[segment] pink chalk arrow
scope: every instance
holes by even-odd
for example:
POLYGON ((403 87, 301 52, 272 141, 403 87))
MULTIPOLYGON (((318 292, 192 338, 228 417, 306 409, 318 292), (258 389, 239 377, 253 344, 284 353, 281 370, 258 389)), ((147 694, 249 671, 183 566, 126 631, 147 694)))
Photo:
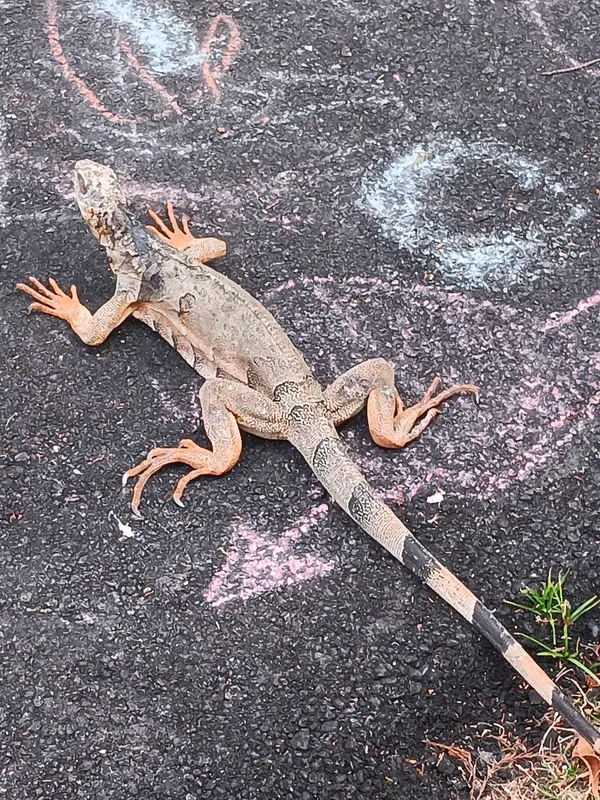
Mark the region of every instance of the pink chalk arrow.
POLYGON ((293 526, 276 539, 268 534, 260 534, 245 522, 234 526, 226 562, 212 580, 204 596, 207 603, 214 606, 220 606, 233 600, 244 599, 285 586, 293 585, 330 572, 334 565, 312 556, 298 556, 294 554, 294 543, 327 516, 330 508, 326 503, 312 509, 308 516, 302 518, 293 526))

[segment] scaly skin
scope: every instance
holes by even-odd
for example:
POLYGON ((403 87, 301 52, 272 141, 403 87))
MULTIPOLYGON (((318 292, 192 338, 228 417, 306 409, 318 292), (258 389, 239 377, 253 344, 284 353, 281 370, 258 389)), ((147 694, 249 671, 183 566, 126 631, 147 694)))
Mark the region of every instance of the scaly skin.
POLYGON ((335 427, 367 406, 368 427, 375 441, 383 447, 400 448, 417 438, 437 415, 440 403, 461 392, 478 392, 474 385, 459 385, 439 392, 441 383, 437 378, 417 404, 405 409, 395 387, 393 367, 382 359, 372 359, 349 370, 323 391, 311 374, 311 370, 271 314, 242 288, 205 264, 225 254, 226 246, 221 240, 195 238, 185 217, 180 228, 169 203, 167 210, 170 227, 153 212, 149 212, 155 224, 146 230, 130 216, 113 170, 91 161, 79 161, 74 170, 75 194, 82 216, 107 253, 116 281, 115 295, 93 315, 80 303, 74 286, 68 295, 50 278, 50 289, 35 279, 17 287, 35 299, 30 308, 66 320, 83 342, 96 346, 131 314, 151 327, 167 340, 206 381, 199 392, 205 427, 213 449, 203 448, 186 439, 175 448, 152 449, 145 460, 125 473, 124 479, 137 478, 131 505, 137 514, 142 492, 151 475, 169 464, 184 463, 192 469, 176 485, 172 498, 179 503, 188 482, 202 475, 227 473, 237 462, 242 450, 241 429, 265 438, 286 439, 298 449, 328 492, 361 527, 481 632, 515 669, 567 722, 600 753, 600 735, 510 634, 464 584, 430 554, 374 492, 348 455, 335 427))

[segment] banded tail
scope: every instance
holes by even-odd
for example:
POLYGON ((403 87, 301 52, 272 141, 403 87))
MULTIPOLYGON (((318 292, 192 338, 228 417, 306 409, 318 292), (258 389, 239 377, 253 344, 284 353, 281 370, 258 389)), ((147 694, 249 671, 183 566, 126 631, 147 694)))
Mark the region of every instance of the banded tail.
POLYGON ((332 423, 320 419, 320 424, 312 426, 311 431, 302 425, 289 439, 307 461, 315 474, 333 498, 365 532, 377 541, 460 614, 493 645, 538 694, 563 717, 566 722, 600 754, 600 733, 584 717, 544 671, 496 618, 459 579, 439 562, 412 534, 386 504, 377 497, 365 478, 350 458, 332 423))

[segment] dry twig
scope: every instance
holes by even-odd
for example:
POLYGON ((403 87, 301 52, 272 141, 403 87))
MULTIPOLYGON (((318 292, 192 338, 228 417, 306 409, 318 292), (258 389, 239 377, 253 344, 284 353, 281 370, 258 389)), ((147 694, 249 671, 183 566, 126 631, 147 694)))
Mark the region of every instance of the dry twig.
POLYGON ((542 72, 539 74, 546 76, 553 76, 551 75, 570 73, 582 69, 588 68, 596 64, 600 63, 600 58, 596 58, 589 61, 585 62, 581 64, 575 65, 569 67, 558 69, 542 72))

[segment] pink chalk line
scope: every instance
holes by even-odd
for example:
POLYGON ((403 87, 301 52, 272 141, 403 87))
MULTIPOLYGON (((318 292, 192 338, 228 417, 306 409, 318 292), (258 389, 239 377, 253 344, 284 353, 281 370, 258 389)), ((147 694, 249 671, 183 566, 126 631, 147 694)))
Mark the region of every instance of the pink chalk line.
MULTIPOLYGON (((532 21, 538 28, 546 41, 546 43, 563 55, 572 67, 578 68, 583 66, 583 61, 575 59, 569 54, 566 47, 553 36, 540 11, 540 4, 539 0, 522 0, 522 4, 527 10, 532 21)), ((597 68, 589 71, 596 75, 600 72, 597 68)))
MULTIPOLYGON (((517 310, 506 304, 495 306, 490 300, 478 300, 465 293, 457 292, 448 292, 433 286, 426 286, 417 282, 411 287, 403 286, 400 280, 396 279, 389 281, 380 278, 355 275, 343 279, 343 284, 353 286, 367 286, 381 288, 390 291, 405 291, 409 288, 416 293, 431 298, 440 302, 444 301, 449 304, 462 303, 468 306, 471 314, 480 309, 491 309, 500 310, 504 316, 511 317, 519 314, 517 310)), ((262 294, 262 302, 268 302, 276 298, 281 294, 298 286, 305 287, 338 283, 342 285, 334 275, 319 276, 308 276, 304 275, 295 280, 290 279, 262 294)))
MULTIPOLYGON (((433 482, 454 484, 474 490, 481 499, 489 499, 499 492, 505 491, 512 483, 525 480, 530 474, 544 465, 569 444, 595 419, 600 401, 600 391, 593 394, 583 406, 575 400, 570 407, 559 403, 560 397, 553 379, 549 381, 539 377, 528 387, 537 391, 513 397, 517 409, 543 412, 546 405, 541 396, 551 397, 559 406, 558 413, 551 422, 545 417, 530 423, 530 433, 537 434, 539 440, 527 448, 514 454, 511 465, 500 471, 477 468, 459 471, 424 463, 412 452, 406 454, 406 464, 410 466, 401 483, 389 490, 410 500, 422 489, 433 482)), ((432 302, 445 303, 454 316, 458 311, 466 318, 471 318, 480 310, 493 309, 509 322, 520 312, 508 305, 496 307, 488 300, 480 301, 460 292, 447 293, 442 290, 418 284, 409 289, 423 296, 419 304, 425 307, 432 302)), ((534 322, 534 329, 543 332, 567 326, 580 314, 600 304, 600 291, 580 301, 576 307, 553 318, 534 322)), ((274 299, 283 292, 302 287, 330 285, 336 282, 335 276, 310 276, 289 280, 268 292, 265 299, 274 299)), ((402 290, 397 280, 386 282, 378 278, 355 276, 342 282, 346 285, 350 284, 402 290)), ((482 446, 492 444, 494 419, 489 416, 490 427, 482 440, 482 446)), ((359 455, 356 459, 367 472, 371 472, 368 464, 359 455)), ((594 354, 589 365, 600 364, 600 354, 594 354)), ((508 425, 508 434, 515 425, 508 425)))
MULTIPOLYGON (((263 300, 268 300, 273 298, 285 291, 293 288, 298 284, 306 287, 311 285, 330 284, 336 281, 335 277, 331 275, 325 276, 302 276, 297 280, 291 279, 275 287, 264 294, 263 300)), ((352 284, 368 286, 395 287, 400 288, 400 283, 398 280, 384 281, 378 278, 358 276, 350 276, 343 281, 347 284, 352 284)))
MULTIPOLYGON (((580 314, 600 304, 600 290, 591 296, 580 301, 576 307, 553 319, 548 320, 541 329, 543 332, 562 327, 570 322, 580 314)), ((335 281, 334 276, 302 276, 298 280, 290 279, 265 293, 263 299, 267 301, 299 284, 305 287, 310 285, 329 284, 335 281)), ((353 276, 344 280, 345 284, 392 288, 401 288, 399 280, 386 281, 372 277, 353 276)), ((494 308, 493 304, 487 299, 476 304, 469 296, 459 292, 443 293, 450 304, 459 301, 467 301, 472 311, 476 308, 494 308)), ((434 296, 442 294, 434 287, 427 287, 420 284, 414 287, 415 291, 425 295, 430 294, 434 296)), ((503 307, 507 314, 518 313, 508 306, 503 307)))
POLYGON ((539 469, 565 447, 574 441, 597 416, 597 408, 600 403, 600 391, 597 391, 582 408, 574 408, 564 412, 547 425, 547 432, 541 433, 537 442, 527 449, 514 455, 514 466, 495 474, 491 470, 457 471, 448 468, 428 465, 418 458, 414 458, 411 463, 415 472, 425 472, 424 479, 415 478, 413 474, 407 474, 401 484, 387 491, 383 497, 391 502, 395 492, 401 498, 410 501, 424 488, 433 485, 457 485, 470 490, 481 500, 488 500, 508 489, 514 482, 522 482, 533 472, 539 469), (561 438, 555 438, 557 431, 561 431, 576 419, 577 420, 571 429, 563 432, 561 438))
POLYGON ((597 406, 600 402, 600 392, 596 392, 581 411, 564 413, 550 423, 548 433, 541 436, 537 443, 527 450, 517 455, 515 459, 517 466, 513 469, 509 470, 503 475, 490 475, 490 486, 502 491, 515 481, 523 481, 534 470, 538 469, 546 462, 554 456, 557 451, 569 444, 584 430, 587 424, 595 419, 597 406), (562 437, 553 441, 554 433, 564 428, 573 419, 574 413, 581 417, 571 431, 566 431, 562 437))
MULTIPOLYGON (((233 530, 229 552, 225 563, 211 582, 204 596, 207 603, 216 607, 237 599, 246 599, 258 594, 299 583, 332 572, 334 565, 311 556, 298 558, 293 552, 293 544, 329 514, 329 506, 324 504, 315 507, 304 517, 278 537, 259 533, 246 523, 236 525, 233 530)), ((600 389, 584 405, 559 408, 554 420, 548 422, 547 417, 535 422, 530 431, 539 437, 530 447, 514 454, 512 463, 496 474, 490 468, 457 471, 423 462, 415 453, 407 454, 406 470, 403 481, 378 494, 389 502, 401 504, 432 483, 458 485, 469 489, 482 499, 489 499, 515 482, 524 480, 572 442, 596 416, 600 398, 600 389)), ((497 308, 488 300, 480 301, 458 292, 449 293, 417 284, 411 290, 421 295, 420 305, 444 303, 466 318, 472 318, 475 313, 493 308, 506 321, 512 320, 519 312, 506 304, 497 308)), ((539 376, 533 376, 532 380, 523 380, 525 391, 521 396, 513 396, 513 410, 541 411, 546 405, 542 398, 549 395, 559 404, 560 392, 557 386, 539 376)), ((554 319, 534 323, 534 329, 544 331, 568 325, 576 316, 600 303, 600 291, 554 319)), ((287 281, 266 293, 263 299, 274 299, 289 290, 335 284, 334 276, 302 276, 287 281)), ((399 281, 388 282, 374 277, 355 276, 343 282, 347 285, 366 286, 403 291, 399 281)), ((360 455, 354 459, 367 473, 382 472, 379 466, 375 470, 373 460, 360 455)), ((482 445, 492 444, 494 419, 490 414, 482 445)), ((506 433, 510 434, 515 422, 507 425, 506 433)))
POLYGON ((579 302, 576 308, 568 311, 557 318, 548 320, 542 329, 543 333, 544 332, 561 327, 571 322, 579 314, 592 308, 600 303, 600 291, 593 295, 579 302))
POLYGON ((204 595, 206 602, 216 607, 237 599, 244 599, 285 586, 297 584, 329 572, 334 568, 333 564, 311 556, 296 556, 293 552, 293 544, 329 514, 329 504, 322 504, 313 508, 309 513, 275 540, 254 530, 250 525, 243 523, 234 526, 226 562, 212 580, 204 595))

